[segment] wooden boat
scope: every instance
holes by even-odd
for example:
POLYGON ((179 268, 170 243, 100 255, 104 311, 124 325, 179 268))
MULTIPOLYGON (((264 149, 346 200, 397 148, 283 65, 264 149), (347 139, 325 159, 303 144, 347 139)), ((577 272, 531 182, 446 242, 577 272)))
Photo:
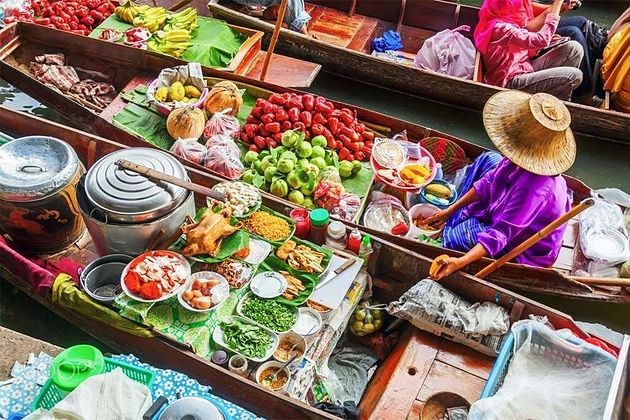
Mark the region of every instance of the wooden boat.
MULTIPOLYGON (((493 359, 467 347, 404 324, 400 331, 400 337, 395 347, 376 372, 365 392, 359 407, 362 419, 399 418, 417 418, 424 402, 432 394, 443 391, 456 392, 472 402, 478 398, 492 368, 493 359)), ((160 335, 149 338, 142 338, 115 328, 112 324, 82 315, 72 308, 59 306, 53 303, 50 296, 38 296, 10 261, 11 256, 7 255, 0 260, 0 275, 41 304, 116 350, 133 353, 156 366, 181 371, 213 387, 213 392, 262 416, 270 418, 335 418, 330 415, 296 400, 266 390, 194 354, 186 347, 160 335)), ((427 272, 432 260, 380 239, 375 239, 375 253, 371 258, 368 269, 372 277, 374 298, 382 302, 389 302, 398 298, 427 272)), ((463 273, 457 273, 444 280, 442 285, 471 302, 493 301, 509 310, 511 321, 526 319, 531 315, 546 316, 556 328, 569 328, 581 337, 588 336, 573 321, 570 316, 487 282, 463 273)), ((0 107, 2 129, 14 136, 33 135, 51 135, 62 139, 71 145, 87 169, 102 156, 125 147, 121 144, 55 123, 0 107)), ((52 256, 39 257, 51 263, 68 257, 79 264, 87 264, 97 256, 87 235, 70 248, 52 256)), ((222 179, 189 166, 188 173, 193 182, 211 186, 222 179)), ((198 205, 205 206, 205 197, 196 197, 198 205)), ((265 198, 265 203, 280 208, 265 198)))
MULTIPOLYGON (((147 146, 145 141, 111 123, 112 117, 124 107, 125 103, 120 96, 101 113, 97 114, 36 80, 28 73, 28 64, 35 55, 63 51, 73 65, 95 70, 112 75, 111 83, 120 91, 133 89, 140 84, 145 84, 157 75, 161 69, 175 65, 177 61, 167 56, 151 54, 141 50, 108 44, 109 48, 101 48, 104 42, 30 24, 21 23, 0 32, 0 37, 9 40, 6 47, 0 50, 0 63, 1 77, 56 110, 78 126, 84 127, 88 131, 130 146, 147 146), (73 48, 60 48, 59 45, 69 45, 73 48)), ((572 280, 558 270, 533 268, 517 264, 508 264, 490 276, 490 280, 510 288, 565 297, 615 303, 624 303, 630 301, 630 297, 618 288, 592 288, 572 280)), ((432 136, 445 138, 458 144, 470 159, 482 153, 485 149, 452 136, 368 110, 356 108, 358 113, 358 118, 373 126, 384 127, 394 133, 406 130, 411 139, 421 139, 432 136)), ((457 252, 363 228, 375 236, 383 237, 412 251, 432 258, 443 253, 460 256, 457 252)), ((267 83, 254 81, 235 75, 228 75, 206 68, 204 75, 234 80, 255 96, 267 96, 271 91, 284 92, 289 90, 267 83)), ((590 188, 574 178, 566 177, 569 188, 574 191, 576 202, 590 195, 590 188)), ((475 273, 491 261, 487 259, 465 268, 470 273, 475 273)), ((287 201, 267 194, 268 199, 277 202, 282 208, 294 206, 287 201)), ((572 256, 574 243, 569 242, 565 253, 572 256)), ((574 242, 575 236, 568 238, 574 242)))
MULTIPOLYGON (((356 0, 350 1, 328 0, 313 0, 306 4, 306 10, 312 16, 308 26, 315 38, 282 28, 277 47, 280 52, 321 63, 327 71, 364 82, 382 86, 445 103, 452 106, 481 111, 488 98, 501 89, 484 83, 481 73, 481 60, 478 56, 475 82, 416 68, 412 60, 425 40, 439 31, 468 24, 473 30, 478 20, 478 8, 453 2, 434 0, 410 0, 388 1, 356 0), (371 55, 371 41, 389 29, 397 29, 402 39, 407 64, 399 64, 371 55)), ((630 115, 612 110, 603 110, 567 102, 573 118, 572 127, 576 132, 620 143, 630 144, 630 115)), ((230 0, 212 0, 207 4, 212 15, 231 23, 264 31, 267 45, 274 28, 274 24, 240 12, 242 7, 230 0)))

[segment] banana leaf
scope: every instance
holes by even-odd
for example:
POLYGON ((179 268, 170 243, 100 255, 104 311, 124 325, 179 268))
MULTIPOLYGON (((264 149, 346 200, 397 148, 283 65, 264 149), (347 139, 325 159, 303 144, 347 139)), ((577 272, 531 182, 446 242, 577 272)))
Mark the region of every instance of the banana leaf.
POLYGON ((303 304, 311 295, 319 281, 319 277, 318 274, 301 272, 301 271, 294 270, 272 253, 259 265, 256 274, 268 271, 273 271, 277 272, 282 271, 286 271, 290 273, 290 275, 300 280, 305 289, 297 296, 292 301, 280 296, 274 299, 280 303, 295 307, 303 304))
POLYGON ((291 218, 284 215, 262 205, 258 211, 262 211, 268 213, 284 220, 289 224, 290 233, 288 237, 282 240, 274 241, 269 240, 266 238, 253 232, 247 231, 252 235, 265 241, 275 246, 279 246, 288 240, 292 238, 295 231, 295 221, 291 218))
POLYGON ((174 142, 166 128, 166 119, 163 115, 134 103, 128 103, 125 108, 112 117, 112 122, 120 128, 144 139, 154 145, 162 149, 169 150, 174 142))
POLYGON ((374 173, 369 163, 364 162, 360 171, 347 178, 341 180, 345 190, 355 194, 362 199, 367 195, 373 183, 374 173))

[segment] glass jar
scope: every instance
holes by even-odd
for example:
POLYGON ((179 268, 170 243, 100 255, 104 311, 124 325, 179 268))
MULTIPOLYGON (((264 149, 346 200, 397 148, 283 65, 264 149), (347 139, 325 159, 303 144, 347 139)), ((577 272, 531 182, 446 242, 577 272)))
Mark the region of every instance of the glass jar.
POLYGON ((308 209, 302 208, 297 208, 290 211, 290 217, 294 220, 296 224, 295 231, 294 235, 301 239, 306 239, 308 238, 311 226, 309 217, 309 213, 308 209))
POLYGON ((310 212, 310 229, 309 240, 314 243, 318 245, 322 245, 325 243, 328 224, 329 224, 330 217, 329 212, 325 209, 319 208, 310 212))
POLYGON ((328 225, 327 229, 326 242, 325 240, 326 245, 332 248, 343 250, 346 248, 347 242, 346 228, 344 224, 338 221, 333 221, 328 225))

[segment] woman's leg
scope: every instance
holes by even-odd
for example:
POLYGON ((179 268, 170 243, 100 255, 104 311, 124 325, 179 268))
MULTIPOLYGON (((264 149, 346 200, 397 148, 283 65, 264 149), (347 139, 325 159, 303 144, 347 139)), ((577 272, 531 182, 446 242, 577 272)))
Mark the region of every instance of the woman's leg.
MULTIPOLYGON (((583 50, 583 57, 579 65, 579 67, 583 74, 582 82, 578 88, 574 92, 574 96, 578 97, 591 94, 592 90, 592 80, 593 68, 591 68, 589 54, 589 48, 584 34, 578 26, 567 25, 561 27, 559 26, 556 32, 559 35, 568 37, 572 40, 580 44, 583 50)), ((579 16, 575 16, 568 19, 580 18, 585 19, 579 16)))
POLYGON ((460 216, 457 224, 446 224, 442 237, 442 245, 447 248, 464 252, 468 251, 478 244, 477 235, 487 230, 488 228, 484 223, 473 217, 464 219, 460 216))

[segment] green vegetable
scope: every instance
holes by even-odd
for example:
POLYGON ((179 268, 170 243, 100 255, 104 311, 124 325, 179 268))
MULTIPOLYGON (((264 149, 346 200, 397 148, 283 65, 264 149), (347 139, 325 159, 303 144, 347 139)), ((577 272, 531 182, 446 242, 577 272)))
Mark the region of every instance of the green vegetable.
POLYGON ((294 161, 287 158, 283 158, 278 162, 278 166, 277 166, 279 171, 285 174, 287 174, 293 170, 295 165, 294 161))
POLYGON ((273 165, 275 162, 272 156, 265 156, 262 160, 260 166, 262 168, 263 172, 269 167, 273 165))
POLYGON ((253 184, 254 176, 255 178, 256 173, 254 170, 250 169, 249 169, 245 171, 242 176, 242 181, 247 183, 249 184, 253 184))
POLYGON ((287 174, 287 181, 289 185, 292 189, 299 189, 304 183, 308 181, 308 174, 301 170, 293 170, 287 174))
POLYGON ((242 308, 243 315, 264 326, 276 332, 284 332, 290 330, 296 322, 296 318, 295 309, 272 300, 255 297, 250 297, 244 304, 242 308))
POLYGON ((291 151, 286 151, 281 154, 280 155, 279 160, 283 160, 287 159, 293 161, 294 163, 298 161, 298 159, 295 153, 291 151))
POLYGON ((361 162, 357 160, 353 160, 355 161, 352 161, 352 174, 356 174, 357 173, 361 170, 362 166, 361 162))
POLYGON ((256 172, 262 175, 263 173, 264 175, 264 169, 262 166, 262 162, 258 160, 253 162, 252 167, 256 172))
POLYGON ((251 164, 255 161, 256 161, 258 157, 258 153, 254 151, 251 150, 247 152, 244 157, 244 162, 247 164, 251 164))
POLYGON ((311 156, 313 148, 310 143, 306 142, 301 142, 297 148, 297 154, 302 158, 308 158, 311 156))
POLYGON ((304 169, 305 168, 309 166, 310 164, 309 160, 305 158, 303 158, 298 160, 297 165, 298 166, 304 169))
POLYGON ((306 196, 310 196, 312 195, 314 190, 315 190, 316 184, 314 181, 310 181, 300 186, 300 191, 306 196))
POLYGON ((236 320, 226 322, 221 322, 220 327, 223 332, 223 337, 225 342, 229 348, 242 354, 247 357, 260 358, 264 358, 272 343, 269 333, 263 329, 257 326, 244 323, 236 320))
POLYGON ((342 178, 347 178, 351 176, 352 174, 353 166, 352 162, 343 160, 345 161, 340 162, 339 167, 339 173, 342 178))
POLYGON ((327 140, 323 135, 319 135, 312 138, 311 141, 312 146, 318 146, 322 147, 322 148, 327 146, 327 140))
POLYGON ((325 151, 323 147, 319 146, 314 146, 313 148, 312 146, 312 151, 311 158, 314 158, 319 157, 324 158, 325 154, 325 151))
POLYGON ((277 179, 271 183, 270 192, 274 195, 281 198, 285 197, 288 193, 289 188, 288 187, 287 182, 282 179, 277 179))
POLYGON ((288 196, 288 200, 299 205, 303 204, 305 198, 303 194, 298 190, 294 190, 290 192, 288 196))

